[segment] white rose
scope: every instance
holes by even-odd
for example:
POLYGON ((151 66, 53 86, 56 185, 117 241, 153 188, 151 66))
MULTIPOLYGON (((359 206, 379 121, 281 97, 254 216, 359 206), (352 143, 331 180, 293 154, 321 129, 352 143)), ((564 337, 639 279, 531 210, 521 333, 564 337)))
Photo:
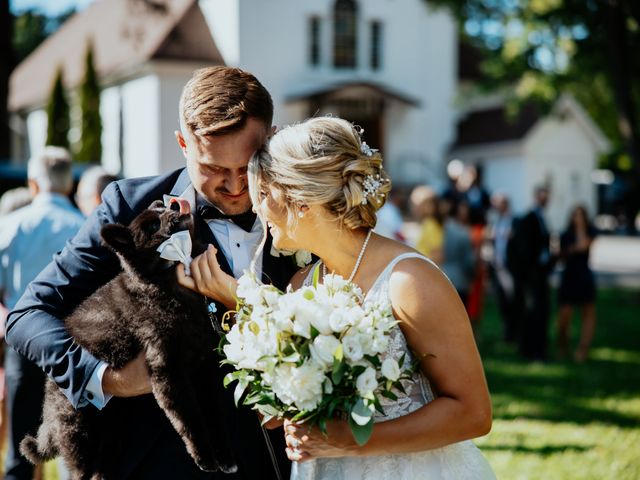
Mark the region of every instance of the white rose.
POLYGON ((371 395, 376 388, 378 387, 378 383, 376 377, 376 372, 372 367, 367 367, 365 371, 357 377, 356 384, 357 389, 361 396, 365 397, 371 395))
POLYGON ((386 351, 388 346, 389 340, 388 336, 383 333, 384 332, 377 330, 372 338, 371 346, 371 350, 372 350, 371 354, 378 354, 386 351))
POLYGON ((315 309, 314 315, 310 316, 310 321, 313 326, 320 334, 325 335, 329 335, 333 333, 330 323, 331 307, 326 304, 316 304, 315 309))
POLYGON ((349 312, 341 310, 334 310, 329 317, 329 324, 333 332, 340 333, 342 332, 350 325, 349 312))
POLYGON ((342 290, 347 284, 345 279, 339 275, 333 274, 329 274, 323 278, 323 283, 327 288, 329 290, 336 292, 342 290))
POLYGON ((344 355, 348 360, 354 362, 358 361, 362 359, 364 354, 358 334, 349 334, 344 336, 342 340, 344 355))
POLYGON ((322 398, 323 385, 325 379, 324 372, 314 361, 306 362, 301 367, 296 367, 292 364, 284 364, 276 367, 273 385, 274 392, 284 403, 289 405, 294 404, 299 410, 313 410, 320 402, 322 398))
POLYGON ((257 305, 261 303, 262 299, 262 292, 253 275, 246 272, 238 279, 238 283, 236 291, 236 295, 244 300, 244 302, 250 305, 257 305))
POLYGON ((340 341, 332 335, 318 335, 310 346, 311 355, 314 360, 325 367, 333 364, 334 354, 340 345, 340 341))
POLYGON ((281 296, 279 292, 273 288, 267 288, 263 290, 263 296, 268 306, 272 308, 276 308, 279 304, 279 300, 281 296))
POLYGON ((401 373, 400 368, 396 360, 392 358, 386 358, 383 362, 381 368, 381 372, 383 376, 392 381, 397 381, 401 373))
POLYGON ((353 301, 352 297, 341 291, 337 291, 330 299, 330 303, 334 308, 345 309, 349 306, 352 305, 353 301))

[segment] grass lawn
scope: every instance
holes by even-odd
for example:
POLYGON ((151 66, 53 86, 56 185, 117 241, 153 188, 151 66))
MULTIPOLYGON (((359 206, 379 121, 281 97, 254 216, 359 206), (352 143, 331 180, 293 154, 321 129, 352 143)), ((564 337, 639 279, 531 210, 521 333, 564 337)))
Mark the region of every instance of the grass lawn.
MULTIPOLYGON (((570 361, 555 361, 545 364, 524 362, 516 356, 514 349, 501 342, 501 326, 495 303, 488 301, 479 334, 479 344, 493 401, 494 419, 492 433, 476 441, 488 459, 500 479, 617 479, 640 479, 640 293, 627 290, 606 290, 599 292, 596 334, 590 360, 581 366, 570 361)), ((574 318, 573 345, 577 343, 579 319, 574 318)), ((556 337, 552 334, 552 346, 556 337)))

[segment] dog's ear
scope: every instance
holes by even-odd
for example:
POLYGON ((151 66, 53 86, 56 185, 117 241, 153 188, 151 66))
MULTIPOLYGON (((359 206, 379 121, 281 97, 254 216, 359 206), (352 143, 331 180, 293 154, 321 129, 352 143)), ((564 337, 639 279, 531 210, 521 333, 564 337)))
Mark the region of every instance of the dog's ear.
POLYGON ((125 255, 134 249, 135 246, 133 236, 129 228, 119 224, 107 224, 102 227, 101 232, 101 236, 105 244, 117 252, 125 255))

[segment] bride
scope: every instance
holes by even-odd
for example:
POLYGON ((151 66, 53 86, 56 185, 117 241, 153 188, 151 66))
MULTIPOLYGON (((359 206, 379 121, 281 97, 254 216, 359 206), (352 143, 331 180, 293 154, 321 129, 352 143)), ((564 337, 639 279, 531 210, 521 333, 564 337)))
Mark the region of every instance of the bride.
MULTIPOLYGON (((488 463, 469 439, 487 434, 491 427, 491 404, 480 358, 464 307, 451 284, 433 263, 405 245, 372 233, 376 220, 376 212, 384 203, 390 184, 378 152, 365 144, 353 124, 338 118, 319 117, 281 130, 270 141, 268 150, 255 155, 249 165, 249 184, 254 207, 272 235, 274 247, 285 250, 309 250, 321 260, 299 271, 290 281, 294 289, 310 283, 315 267, 324 275, 333 272, 353 281, 366 293, 365 301, 387 298, 399 323, 392 335, 386 355, 397 359, 404 353, 419 361, 419 370, 404 385, 406 393, 397 392, 398 400, 383 402, 384 415, 378 414, 370 440, 363 446, 356 445, 346 420, 336 419, 328 423, 326 437, 317 428, 285 421, 287 455, 294 462, 291 479, 495 479, 488 463)), ((193 277, 210 279, 185 283, 208 295, 221 293, 218 285, 225 283, 219 268, 211 268, 213 251, 202 254, 210 258, 196 259, 192 267, 213 270, 193 277)))

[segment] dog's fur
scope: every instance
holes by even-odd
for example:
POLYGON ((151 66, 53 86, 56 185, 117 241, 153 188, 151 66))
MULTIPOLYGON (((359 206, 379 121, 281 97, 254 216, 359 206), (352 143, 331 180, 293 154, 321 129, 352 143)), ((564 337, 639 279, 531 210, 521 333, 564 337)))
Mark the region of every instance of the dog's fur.
MULTIPOLYGON (((182 439, 189 453, 202 470, 232 472, 236 468, 229 451, 219 438, 224 438, 214 417, 217 403, 214 384, 216 366, 212 356, 216 340, 203 297, 177 284, 174 263, 160 258, 156 248, 175 232, 188 229, 193 233, 193 220, 190 214, 183 214, 156 201, 132 221, 129 227, 115 224, 105 225, 101 230, 102 241, 117 253, 123 268, 121 273, 85 300, 64 322, 76 342, 99 359, 118 369, 144 351, 154 397, 182 439)), ((110 414, 108 420, 92 406, 75 410, 54 383, 49 379, 46 389, 42 422, 36 438, 27 435, 21 444, 21 451, 34 465, 61 454, 73 478, 102 478, 106 465, 115 461, 109 453, 122 430, 122 422, 131 421, 121 414, 110 414)))

